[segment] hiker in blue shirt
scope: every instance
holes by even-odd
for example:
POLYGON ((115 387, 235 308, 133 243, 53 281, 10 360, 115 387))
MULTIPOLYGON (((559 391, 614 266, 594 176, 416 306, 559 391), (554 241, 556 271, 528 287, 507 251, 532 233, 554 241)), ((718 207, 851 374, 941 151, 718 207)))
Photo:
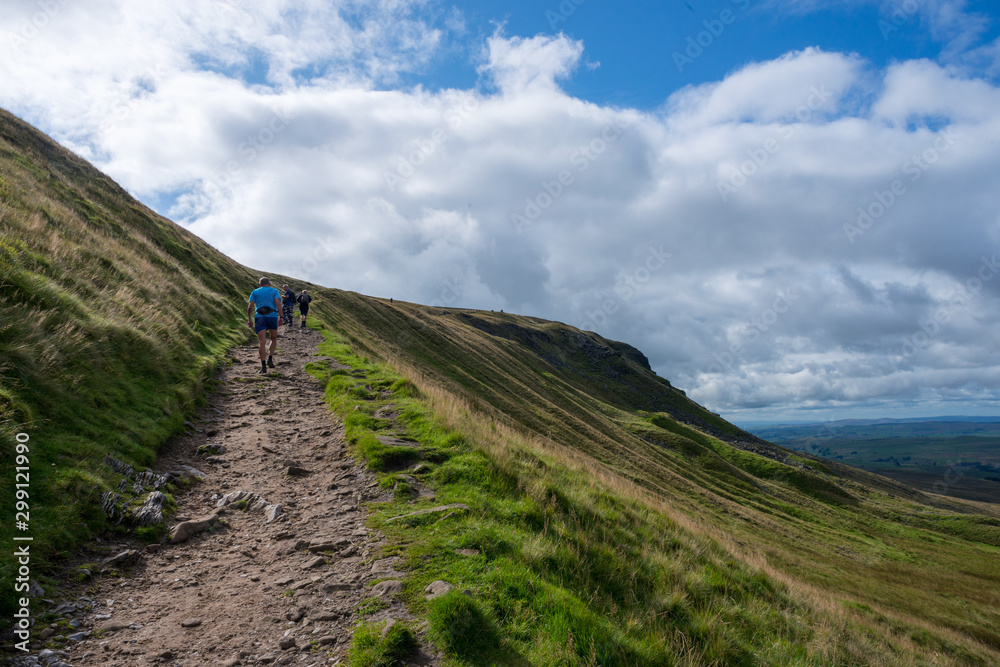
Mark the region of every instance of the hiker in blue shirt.
POLYGON ((273 357, 277 342, 277 329, 283 318, 279 317, 281 309, 281 293, 270 285, 269 278, 263 277, 259 279, 259 287, 253 290, 250 295, 247 308, 248 326, 252 327, 256 333, 258 338, 261 367, 257 372, 266 375, 268 367, 274 367, 273 357), (269 350, 267 349, 266 338, 270 336, 269 350))

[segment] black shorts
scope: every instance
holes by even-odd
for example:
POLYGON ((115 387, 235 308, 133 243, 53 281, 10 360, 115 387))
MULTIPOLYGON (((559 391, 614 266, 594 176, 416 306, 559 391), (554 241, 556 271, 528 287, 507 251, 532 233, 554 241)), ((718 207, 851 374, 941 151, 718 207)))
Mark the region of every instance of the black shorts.
POLYGON ((306 316, 308 312, 309 307, 309 303, 300 303, 299 305, 299 309, 300 313, 302 316, 306 316))

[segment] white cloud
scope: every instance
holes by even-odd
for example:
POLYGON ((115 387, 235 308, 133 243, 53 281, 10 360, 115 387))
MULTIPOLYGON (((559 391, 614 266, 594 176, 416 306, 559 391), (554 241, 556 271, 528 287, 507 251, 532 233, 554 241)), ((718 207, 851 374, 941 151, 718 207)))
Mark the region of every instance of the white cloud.
POLYGON ((479 70, 491 75, 499 88, 506 94, 514 95, 540 91, 553 91, 556 87, 556 80, 568 77, 578 64, 583 51, 583 42, 571 40, 562 35, 555 37, 540 35, 530 38, 513 37, 508 39, 498 32, 488 40, 486 47, 488 61, 479 70))
MULTIPOLYGON (((432 90, 393 87, 392 81, 446 50, 447 31, 462 31, 461 16, 448 15, 443 28, 422 20, 418 3, 387 2, 377 6, 272 0, 229 5, 188 0, 159 8, 97 0, 87 5, 67 2, 30 40, 9 51, 0 102, 87 155, 128 188, 148 199, 163 197, 170 214, 211 243, 246 264, 360 292, 429 303, 520 311, 579 325, 640 347, 659 372, 714 409, 730 411, 913 400, 994 399, 999 278, 969 288, 999 250, 997 85, 957 67, 905 61, 878 73, 858 57, 810 48, 744 67, 716 83, 682 89, 654 113, 600 106, 570 96, 559 86, 581 62, 584 45, 565 36, 487 37, 479 90, 432 90)), ((0 6, 0 20, 14 26, 35 4, 17 1, 0 6)))

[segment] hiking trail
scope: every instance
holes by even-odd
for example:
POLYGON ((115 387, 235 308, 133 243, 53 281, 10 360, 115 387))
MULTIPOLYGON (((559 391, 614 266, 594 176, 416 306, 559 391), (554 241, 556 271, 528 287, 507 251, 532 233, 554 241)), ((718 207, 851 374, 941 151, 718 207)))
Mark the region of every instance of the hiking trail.
MULTIPOLYGON (((146 545, 132 538, 92 543, 79 552, 74 562, 102 564, 88 581, 64 584, 57 598, 35 612, 55 611, 76 628, 35 626, 33 640, 70 635, 67 647, 18 659, 20 665, 131 667, 138 665, 336 665, 343 661, 350 642, 358 604, 368 598, 381 597, 365 620, 411 619, 404 606, 389 595, 397 589, 369 585, 374 579, 399 579, 406 575, 393 571, 394 558, 378 559, 383 537, 365 527, 363 503, 383 496, 373 476, 347 455, 342 426, 323 401, 324 387, 304 370, 307 362, 325 359, 336 369, 336 361, 315 355, 322 334, 297 326, 280 328, 274 368, 260 376, 256 344, 232 349, 229 364, 217 374, 218 387, 186 435, 172 439, 161 450, 154 471, 205 475, 186 490, 176 490, 177 513, 166 520, 170 529, 192 535, 183 542, 146 545)), ((438 658, 419 652, 407 664, 434 665, 438 658)))

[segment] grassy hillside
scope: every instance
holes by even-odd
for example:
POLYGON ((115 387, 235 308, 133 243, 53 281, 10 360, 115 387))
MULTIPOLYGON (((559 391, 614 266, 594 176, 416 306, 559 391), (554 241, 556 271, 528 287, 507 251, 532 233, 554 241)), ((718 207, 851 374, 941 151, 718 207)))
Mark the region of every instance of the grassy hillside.
MULTIPOLYGON (((49 564, 95 526, 101 527, 100 494, 109 488, 102 460, 108 452, 138 467, 152 464, 157 449, 168 436, 182 428, 206 381, 228 348, 247 335, 240 315, 244 296, 255 282, 250 272, 178 226, 154 214, 93 167, 4 111, 0 111, 0 443, 0 461, 5 472, 0 478, 0 542, 11 545, 14 511, 14 436, 22 432, 30 438, 30 531, 18 533, 32 536, 33 572, 41 575, 49 564)), ((0 579, 11 582, 11 558, 3 558, 0 579)), ((10 609, 12 591, 4 587, 2 612, 10 609)))
MULTIPOLYGON (((567 472, 543 474, 554 493, 569 479, 577 480, 564 495, 611 493, 634 511, 653 511, 692 539, 706 539, 734 559, 721 576, 730 577, 747 562, 799 602, 808 599, 824 608, 824 623, 872 624, 886 641, 901 636, 919 644, 924 631, 952 647, 943 652, 959 663, 991 664, 1000 648, 1000 619, 995 560, 1000 551, 1000 517, 995 506, 975 505, 919 492, 876 475, 764 443, 704 411, 646 368, 635 350, 559 324, 506 314, 440 309, 368 298, 335 290, 321 290, 316 310, 350 349, 371 359, 379 359, 420 388, 438 393, 436 413, 458 411, 449 421, 466 440, 495 453, 490 460, 528 489, 539 488, 523 462, 503 464, 511 455, 502 435, 508 427, 532 443, 529 454, 567 472)), ((569 517, 602 515, 592 498, 584 501, 558 500, 569 517)), ((831 656, 852 644, 851 631, 840 630, 846 645, 835 640, 831 656)), ((723 598, 740 607, 739 596, 720 583, 723 598)), ((624 547, 614 555, 624 563, 636 555, 624 547)), ((354 405, 378 411, 378 401, 353 401, 354 405)), ((648 523, 640 530, 654 536, 662 529, 648 523)), ((910 656, 887 664, 911 664, 910 656)))
MULTIPOLYGON (((310 369, 326 383, 331 408, 341 415, 356 453, 374 469, 395 500, 374 506, 372 522, 392 538, 382 555, 400 555, 410 575, 403 595, 452 664, 637 665, 997 664, 1000 660, 1000 601, 996 560, 1000 552, 1000 515, 994 507, 925 494, 879 476, 769 444, 725 422, 655 375, 638 349, 554 322, 500 313, 432 308, 315 287, 313 312, 328 338, 323 351, 352 369, 333 370, 319 360, 310 369), (445 517, 392 520, 402 514, 445 502, 465 505, 445 517), (421 588, 437 578, 455 583, 456 591, 431 604, 421 588), (434 502, 412 493, 417 486, 434 489, 434 502), (387 445, 378 435, 402 439, 387 445)), ((7 114, 0 116, 0 390, 4 465, 12 471, 15 433, 31 436, 31 528, 36 572, 54 571, 57 558, 88 532, 107 528, 97 502, 109 485, 101 460, 108 452, 138 467, 151 464, 158 447, 183 424, 229 345, 246 338, 241 305, 257 276, 136 202, 103 175, 7 114)), ((355 638, 354 665, 372 664, 388 649, 376 628, 362 626, 355 638)), ((0 512, 13 517, 13 475, 0 482, 0 512)), ((10 544, 12 528, 5 520, 0 538, 10 544)))

